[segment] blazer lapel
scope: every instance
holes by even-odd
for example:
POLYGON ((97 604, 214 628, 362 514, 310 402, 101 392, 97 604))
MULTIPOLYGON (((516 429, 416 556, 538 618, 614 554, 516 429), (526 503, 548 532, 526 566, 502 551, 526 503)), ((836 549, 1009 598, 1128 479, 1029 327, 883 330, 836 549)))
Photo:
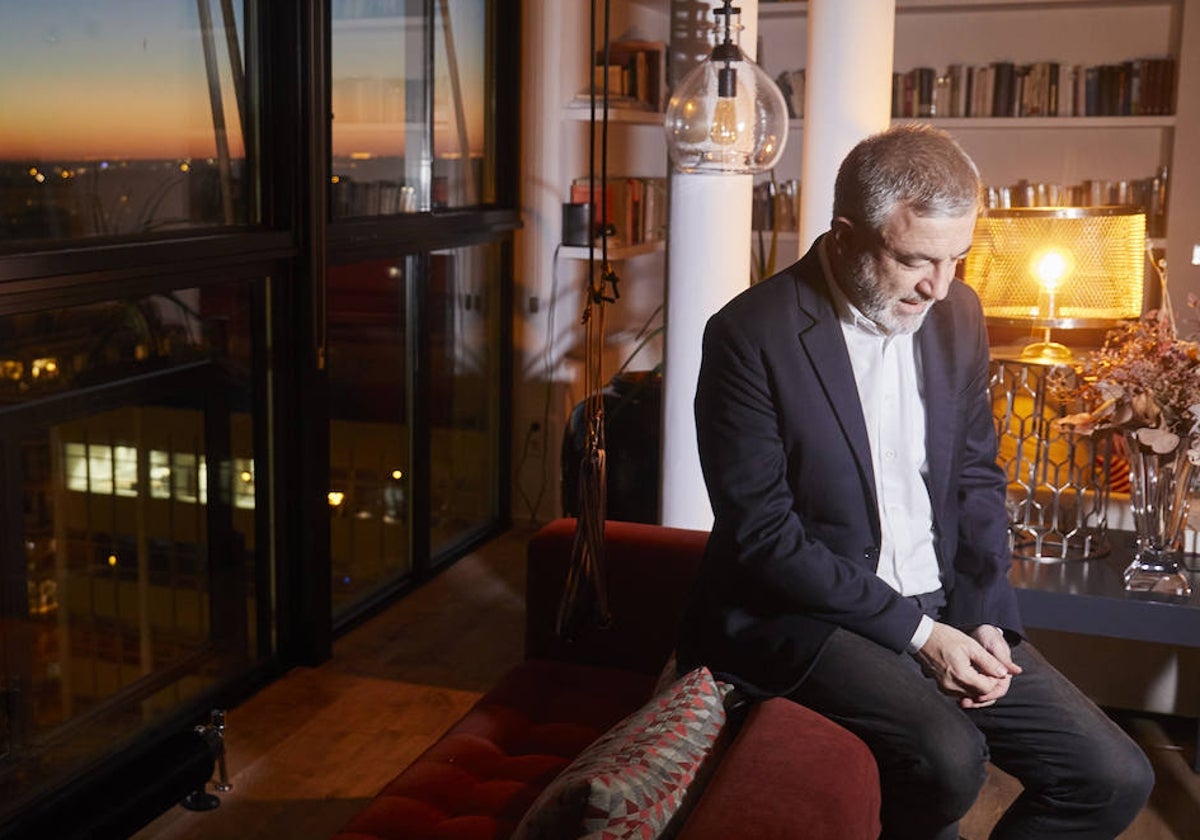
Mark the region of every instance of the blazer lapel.
POLYGON ((874 532, 878 533, 879 529, 875 508, 877 504, 869 441, 855 379, 841 326, 832 303, 823 287, 825 281, 818 263, 815 275, 809 271, 797 284, 801 312, 799 341, 837 418, 841 430, 855 459, 861 479, 876 503, 872 508, 874 532), (821 283, 820 291, 813 287, 821 283))
POLYGON ((943 509, 949 481, 950 455, 961 408, 958 404, 951 367, 955 352, 954 339, 954 319, 948 303, 937 304, 916 336, 921 368, 921 378, 926 421, 926 455, 928 466, 928 484, 934 513, 943 509))

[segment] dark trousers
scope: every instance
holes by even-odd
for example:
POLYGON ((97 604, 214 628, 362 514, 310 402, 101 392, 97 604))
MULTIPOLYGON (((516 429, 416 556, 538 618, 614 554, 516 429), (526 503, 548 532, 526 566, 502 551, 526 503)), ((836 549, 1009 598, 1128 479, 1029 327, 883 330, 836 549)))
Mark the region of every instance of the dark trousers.
POLYGON ((941 694, 911 655, 895 653, 852 632, 838 629, 792 698, 852 730, 866 742, 877 760, 881 776, 883 839, 940 840, 958 839, 958 822, 974 802, 984 782, 988 760, 1023 783, 1024 790, 996 825, 992 840, 1047 838, 1114 838, 1139 814, 1153 786, 1153 772, 1143 752, 1128 736, 1025 641, 1013 648, 1013 659, 1024 671, 1013 677, 1009 692, 991 707, 962 711, 954 699, 941 694))

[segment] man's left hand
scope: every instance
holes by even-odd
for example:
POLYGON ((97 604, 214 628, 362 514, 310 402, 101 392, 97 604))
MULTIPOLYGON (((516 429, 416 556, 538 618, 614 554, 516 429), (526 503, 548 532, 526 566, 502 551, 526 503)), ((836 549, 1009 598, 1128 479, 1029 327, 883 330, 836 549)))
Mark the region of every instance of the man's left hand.
POLYGON ((1002 630, 992 625, 985 624, 974 628, 969 635, 978 642, 1007 669, 1008 673, 993 690, 977 698, 962 698, 960 702, 963 708, 980 708, 992 705, 997 700, 1006 694, 1011 683, 1012 676, 1020 674, 1022 669, 1012 660, 1010 647, 1005 639, 1002 630))

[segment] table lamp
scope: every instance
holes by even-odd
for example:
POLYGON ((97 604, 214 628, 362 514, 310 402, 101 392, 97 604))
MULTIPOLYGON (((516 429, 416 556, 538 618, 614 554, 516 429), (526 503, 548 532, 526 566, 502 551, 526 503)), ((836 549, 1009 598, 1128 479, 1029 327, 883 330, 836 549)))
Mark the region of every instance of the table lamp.
POLYGON ((999 441, 998 463, 1006 473, 1013 555, 1050 563, 1101 556, 1109 551, 1107 528, 1109 442, 1060 430, 1054 423, 1062 409, 1047 391, 1046 371, 1072 360, 1072 350, 1052 338, 1052 330, 1110 327, 1121 320, 1140 317, 1143 306, 1145 218, 1141 209, 1122 206, 987 209, 981 214, 964 268, 964 280, 978 292, 989 325, 1032 327, 1034 339, 1013 353, 993 347, 991 391, 999 441))
POLYGON ((964 280, 978 292, 989 324, 1012 326, 1030 325, 1039 335, 1022 350, 1022 359, 1049 364, 1070 361, 1073 353, 1064 345, 1051 339, 1051 329, 1107 328, 1122 320, 1141 317, 1144 288, 1145 214, 1140 208, 1126 206, 993 208, 981 213, 964 267, 964 280))

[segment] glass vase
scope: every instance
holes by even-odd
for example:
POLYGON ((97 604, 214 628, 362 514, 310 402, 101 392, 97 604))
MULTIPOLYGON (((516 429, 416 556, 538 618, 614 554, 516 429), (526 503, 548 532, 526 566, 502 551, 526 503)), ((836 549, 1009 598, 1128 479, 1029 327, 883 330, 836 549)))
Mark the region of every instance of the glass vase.
POLYGON ((1124 436, 1129 455, 1130 475, 1130 503, 1136 536, 1136 551, 1134 559, 1124 571, 1125 589, 1130 592, 1149 593, 1186 598, 1192 593, 1189 576, 1182 560, 1182 543, 1191 497, 1191 487, 1196 467, 1189 459, 1187 442, 1183 441, 1171 452, 1159 453, 1139 441, 1135 433, 1126 432, 1124 436))

